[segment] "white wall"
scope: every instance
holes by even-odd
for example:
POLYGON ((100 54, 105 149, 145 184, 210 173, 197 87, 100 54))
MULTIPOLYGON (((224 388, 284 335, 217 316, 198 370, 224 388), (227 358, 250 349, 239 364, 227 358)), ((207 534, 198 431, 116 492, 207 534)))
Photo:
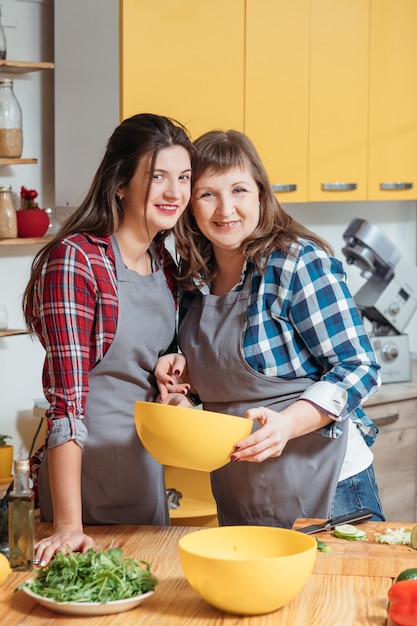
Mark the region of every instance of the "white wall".
POLYGON ((120 121, 119 66, 119 4, 116 0, 55 0, 55 36, 56 40, 55 55, 55 202, 61 213, 61 207, 74 207, 80 204, 89 187, 95 172, 103 157, 107 140, 120 121))

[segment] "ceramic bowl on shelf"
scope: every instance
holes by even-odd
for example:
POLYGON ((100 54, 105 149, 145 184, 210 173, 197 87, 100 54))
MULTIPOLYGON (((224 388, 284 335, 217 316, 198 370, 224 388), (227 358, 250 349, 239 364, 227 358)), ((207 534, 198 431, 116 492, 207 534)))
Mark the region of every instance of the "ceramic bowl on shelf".
POLYGON ((47 231, 49 226, 49 218, 46 212, 40 208, 30 208, 28 209, 21 209, 16 212, 18 237, 22 238, 43 237, 47 231))
POLYGON ((149 402, 137 401, 134 410, 135 424, 138 435, 147 451, 161 464, 203 471, 212 471, 228 463, 236 443, 250 435, 252 428, 252 422, 244 418, 208 411, 149 402))
POLYGON ((195 591, 206 601, 222 611, 243 615, 255 615, 273 612, 286 604, 302 590, 313 570, 317 552, 317 543, 314 537, 292 530, 273 527, 257 526, 227 526, 199 530, 181 537, 178 544, 180 561, 186 578, 195 591))

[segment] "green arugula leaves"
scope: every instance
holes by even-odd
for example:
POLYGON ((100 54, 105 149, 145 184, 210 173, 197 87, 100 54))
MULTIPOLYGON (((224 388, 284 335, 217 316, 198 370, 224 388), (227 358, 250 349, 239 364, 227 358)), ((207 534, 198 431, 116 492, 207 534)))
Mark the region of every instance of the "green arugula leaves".
POLYGON ((21 584, 18 588, 26 587, 38 595, 52 599, 58 602, 96 602, 103 603, 131 598, 154 590, 159 580, 151 573, 149 564, 145 561, 136 561, 129 557, 124 558, 122 548, 111 548, 105 551, 101 551, 91 548, 84 554, 69 550, 65 553, 59 551, 53 560, 45 567, 39 570, 36 577, 21 584))

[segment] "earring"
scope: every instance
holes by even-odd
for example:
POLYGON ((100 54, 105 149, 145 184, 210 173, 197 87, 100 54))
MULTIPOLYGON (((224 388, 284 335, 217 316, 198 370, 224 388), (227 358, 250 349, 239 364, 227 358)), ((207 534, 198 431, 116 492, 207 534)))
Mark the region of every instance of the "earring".
POLYGON ((123 196, 122 196, 118 194, 117 193, 117 197, 119 200, 123 200, 123 196))

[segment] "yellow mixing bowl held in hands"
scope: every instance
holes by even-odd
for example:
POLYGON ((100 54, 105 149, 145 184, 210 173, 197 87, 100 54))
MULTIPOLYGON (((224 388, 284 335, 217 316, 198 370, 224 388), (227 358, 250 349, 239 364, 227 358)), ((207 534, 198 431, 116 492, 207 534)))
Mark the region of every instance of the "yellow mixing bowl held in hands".
POLYGON ((317 552, 317 543, 314 537, 292 530, 262 526, 226 526, 199 530, 184 536, 179 540, 179 557, 186 578, 195 591, 206 601, 217 608, 226 612, 244 615, 254 615, 268 613, 279 609, 291 600, 305 585, 313 570, 317 552))
POLYGON ((230 457, 237 442, 247 437, 251 432, 253 424, 249 419, 209 411, 148 402, 136 401, 134 411, 135 422, 137 433, 147 451, 161 464, 203 471, 212 471, 221 467, 230 461, 230 457))

